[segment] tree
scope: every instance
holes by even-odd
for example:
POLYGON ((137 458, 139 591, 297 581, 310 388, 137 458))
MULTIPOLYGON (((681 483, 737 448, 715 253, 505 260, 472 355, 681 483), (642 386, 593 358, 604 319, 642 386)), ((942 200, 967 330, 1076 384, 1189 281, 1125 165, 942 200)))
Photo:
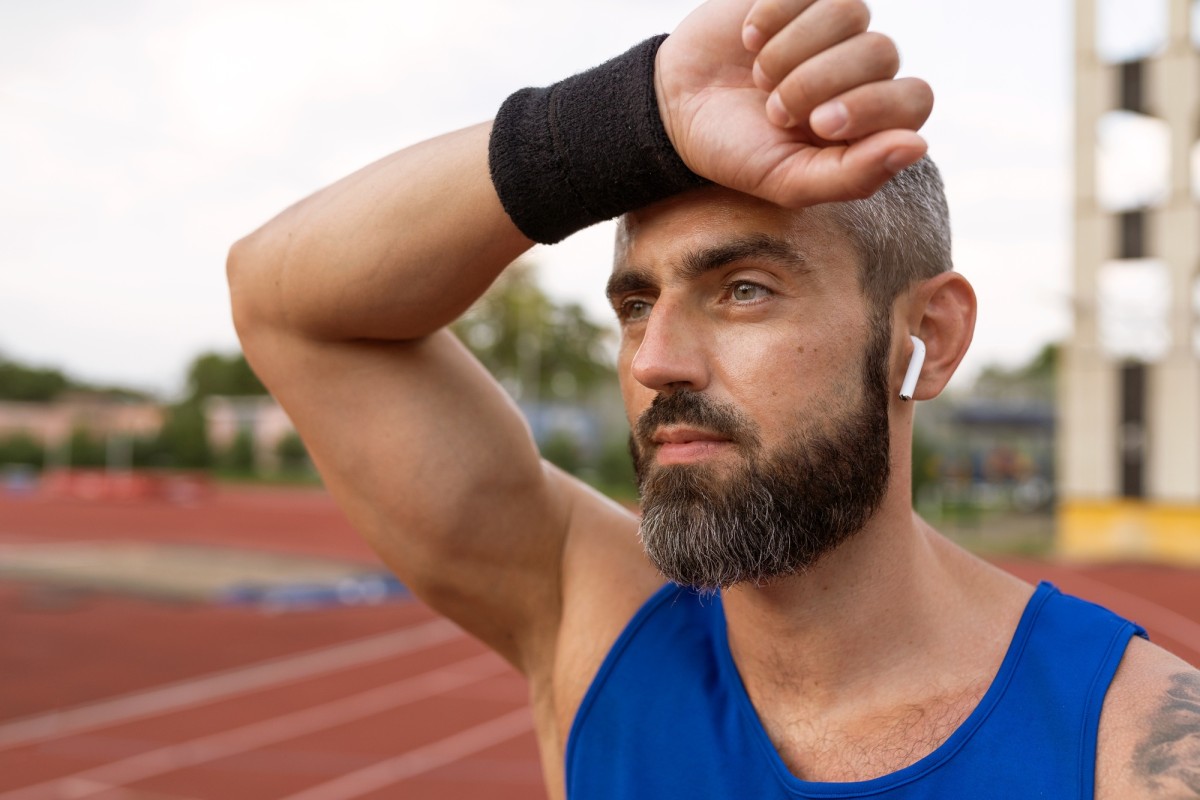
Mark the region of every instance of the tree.
POLYGON ((306 470, 310 464, 307 449, 299 435, 294 432, 289 432, 280 439, 276 446, 276 454, 279 460, 281 470, 285 472, 298 472, 306 470))
POLYGON ((43 445, 26 432, 17 432, 0 440, 0 465, 15 464, 38 468, 43 465, 45 455, 43 445))
POLYGON ((606 346, 611 333, 607 328, 590 320, 579 304, 557 304, 537 285, 533 267, 527 263, 518 262, 508 268, 496 282, 452 328, 494 376, 520 399, 541 398, 571 400, 613 380, 615 373, 609 361, 606 346))
POLYGON ((552 433, 541 446, 541 455, 547 460, 566 472, 577 475, 584 465, 581 449, 574 436, 567 432, 559 430, 552 433))
POLYGON ((241 353, 226 355, 210 352, 198 356, 192 363, 188 372, 188 385, 189 399, 196 400, 216 395, 225 396, 254 396, 267 394, 267 390, 255 374, 241 353))
POLYGON ((243 473, 252 473, 256 471, 257 461, 253 436, 249 431, 240 429, 223 455, 222 465, 228 469, 243 473))
POLYGON ((207 437, 206 423, 201 404, 199 400, 186 400, 168 408, 166 419, 159 435, 159 443, 169 465, 176 467, 200 469, 210 466, 212 459, 207 437))
POLYGON ((0 399, 7 400, 33 402, 49 402, 73 385, 59 370, 32 368, 4 359, 0 359, 0 399))
POLYGON ((123 387, 94 385, 73 380, 58 369, 31 367, 0 356, 0 400, 31 402, 52 402, 68 391, 104 395, 117 399, 144 400, 150 398, 146 393, 123 387))
POLYGON ((78 427, 73 430, 69 439, 69 462, 71 467, 85 467, 94 468, 106 466, 106 450, 104 441, 94 434, 88 428, 78 427))

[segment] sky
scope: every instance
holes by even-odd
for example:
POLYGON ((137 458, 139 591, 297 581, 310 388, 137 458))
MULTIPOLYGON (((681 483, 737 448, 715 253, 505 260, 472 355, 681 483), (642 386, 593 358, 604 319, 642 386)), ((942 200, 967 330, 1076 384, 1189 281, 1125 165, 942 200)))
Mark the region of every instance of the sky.
MULTIPOLYGON (((401 0, 59 0, 43 3, 0 1, 0 355, 65 370, 83 380, 137 386, 169 396, 181 390, 187 362, 204 350, 236 350, 223 272, 228 246, 286 206, 362 165, 425 138, 489 118, 508 93, 525 85, 543 85, 605 60, 654 33, 671 30, 695 4, 678 0, 458 0, 455 4, 401 0)), ((945 177, 952 217, 956 266, 975 286, 981 302, 975 343, 956 382, 960 386, 987 363, 1015 365, 1069 332, 1071 321, 1071 158, 1073 32, 1070 0, 1010 0, 1004 4, 951 0, 872 0, 873 27, 895 38, 904 62, 902 73, 928 79, 938 100, 924 133, 945 177)), ((602 223, 553 248, 537 247, 531 254, 545 286, 558 299, 582 302, 598 320, 612 318, 602 295, 611 260, 612 225, 602 223)), ((1156 23, 1152 0, 1104 0, 1111 10, 1102 33, 1114 48, 1134 47, 1156 23)))

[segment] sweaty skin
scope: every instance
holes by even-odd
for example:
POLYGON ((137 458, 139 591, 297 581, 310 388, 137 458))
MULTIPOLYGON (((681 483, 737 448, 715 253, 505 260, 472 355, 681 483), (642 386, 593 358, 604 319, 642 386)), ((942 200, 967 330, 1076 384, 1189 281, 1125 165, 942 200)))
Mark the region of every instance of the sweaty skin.
MULTIPOLYGON (((663 580, 643 557, 635 516, 542 461, 516 406, 446 328, 531 244, 504 215, 487 172, 487 122, 395 153, 302 200, 235 245, 227 263, 234 317, 246 356, 298 427, 330 491, 357 528, 417 596, 499 652, 528 678, 548 792, 563 797, 563 753, 573 715, 605 654, 627 621, 663 580)), ((655 79, 663 125, 685 164, 721 187, 674 198, 625 218, 616 248, 614 304, 623 309, 620 375, 627 415, 634 422, 658 394, 687 388, 721 398, 755 421, 765 446, 779 443, 789 420, 820 415, 830 404, 855 405, 861 388, 845 368, 858 360, 869 317, 846 242, 812 206, 868 195, 926 151, 917 131, 931 111, 932 95, 923 81, 894 78, 898 61, 892 42, 869 31, 862 0, 711 0, 686 19, 658 52, 655 79), (688 273, 688 254, 758 238, 788 242, 803 259, 749 252, 710 270, 688 273)), ((747 689, 785 763, 799 774, 820 780, 852 780, 904 766, 939 744, 970 709, 994 673, 1031 588, 956 549, 913 514, 909 500, 912 406, 896 399, 914 334, 926 341, 927 357, 914 399, 930 399, 942 391, 970 342, 975 296, 961 275, 947 273, 910 288, 892 307, 888 362, 891 471, 882 504, 861 531, 803 575, 761 586, 739 584, 725 593, 730 645, 747 689), (914 699, 931 712, 925 725, 909 725, 914 699), (820 729, 793 724, 801 718, 822 720, 820 729)), ((1135 640, 1126 654, 1102 715, 1098 798, 1184 797, 1195 788, 1195 672, 1153 645, 1135 640)), ((667 430, 667 459, 726 461, 727 448, 667 430)))

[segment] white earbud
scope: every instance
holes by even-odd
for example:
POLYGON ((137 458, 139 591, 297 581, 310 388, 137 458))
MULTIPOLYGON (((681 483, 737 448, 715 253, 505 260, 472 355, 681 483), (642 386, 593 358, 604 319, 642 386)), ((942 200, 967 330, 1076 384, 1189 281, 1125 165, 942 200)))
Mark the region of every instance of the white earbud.
POLYGON ((900 399, 906 402, 912 399, 923 365, 926 353, 926 347, 922 340, 915 336, 910 336, 914 349, 899 394, 900 399))

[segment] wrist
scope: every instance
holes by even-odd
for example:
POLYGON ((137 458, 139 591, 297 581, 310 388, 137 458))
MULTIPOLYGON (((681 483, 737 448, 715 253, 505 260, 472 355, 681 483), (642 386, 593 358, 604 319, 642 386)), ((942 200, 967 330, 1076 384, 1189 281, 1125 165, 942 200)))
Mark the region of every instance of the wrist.
POLYGON ((654 66, 664 35, 646 41, 607 63, 543 89, 524 89, 508 97, 497 116, 489 144, 489 168, 503 207, 523 234, 535 241, 553 243, 589 225, 642 207, 706 183, 682 162, 666 129, 654 66))

